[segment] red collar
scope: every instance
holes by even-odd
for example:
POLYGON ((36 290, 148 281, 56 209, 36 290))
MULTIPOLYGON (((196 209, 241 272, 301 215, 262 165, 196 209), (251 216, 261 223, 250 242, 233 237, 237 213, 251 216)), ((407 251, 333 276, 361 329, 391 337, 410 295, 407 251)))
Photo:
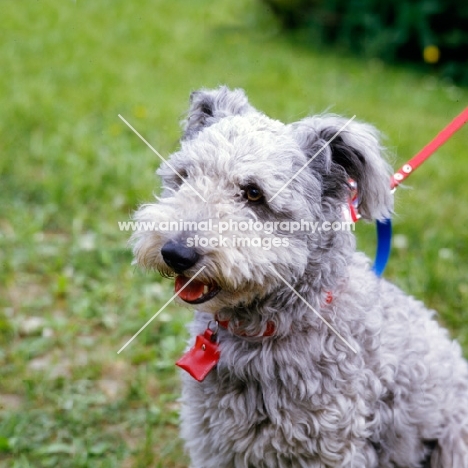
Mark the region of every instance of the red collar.
MULTIPOLYGON (((274 335, 276 331, 276 324, 272 321, 268 321, 264 333, 260 335, 261 334, 248 335, 244 332, 237 332, 236 329, 231 330, 234 334, 243 337, 270 337, 274 335)), ((230 321, 228 320, 220 320, 216 314, 215 319, 220 326, 226 329, 229 329, 229 325, 230 321)))
MULTIPOLYGON (((274 335, 276 331, 276 324, 272 321, 268 321, 266 325, 265 331, 261 334, 248 335, 244 332, 237 332, 235 328, 231 331, 236 335, 243 337, 247 337, 251 338, 258 337, 270 337, 274 335)), ((229 330, 229 326, 230 322, 229 320, 220 320, 217 313, 215 317, 216 322, 223 328, 229 330)), ((333 296, 330 290, 326 293, 325 304, 330 304, 333 300, 333 296)))
MULTIPOLYGON (((200 382, 204 380, 211 370, 216 366, 220 359, 220 349, 217 337, 218 326, 228 329, 229 325, 229 321, 220 321, 216 313, 215 318, 216 327, 213 331, 209 325, 214 321, 209 322, 206 329, 203 334, 197 335, 193 347, 182 356, 176 363, 176 365, 187 371, 190 375, 200 382)), ((235 333, 235 330, 232 331, 239 336, 250 337, 266 337, 273 336, 276 331, 276 327, 273 321, 268 321, 263 335, 247 335, 244 333, 235 333)), ((325 304, 330 304, 333 299, 331 292, 327 292, 325 300, 325 304)))

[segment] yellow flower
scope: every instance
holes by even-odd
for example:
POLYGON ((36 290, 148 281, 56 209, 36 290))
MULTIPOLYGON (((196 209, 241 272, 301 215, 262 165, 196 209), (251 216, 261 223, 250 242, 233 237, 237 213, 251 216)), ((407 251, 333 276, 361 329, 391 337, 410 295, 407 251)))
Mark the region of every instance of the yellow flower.
POLYGON ((140 119, 142 119, 146 118, 147 114, 147 110, 144 106, 140 105, 138 105, 134 107, 132 111, 134 116, 140 119))
POLYGON ((434 64, 438 62, 440 58, 440 51, 438 47, 434 45, 429 45, 424 48, 423 53, 423 57, 425 62, 430 64, 434 64))

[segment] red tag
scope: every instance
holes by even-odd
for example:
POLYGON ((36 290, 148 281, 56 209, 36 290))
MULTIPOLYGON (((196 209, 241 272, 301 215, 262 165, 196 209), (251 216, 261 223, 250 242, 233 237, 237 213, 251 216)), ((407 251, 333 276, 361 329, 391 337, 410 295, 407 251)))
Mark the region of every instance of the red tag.
POLYGON ((216 334, 209 328, 207 328, 203 335, 197 335, 195 345, 176 362, 176 365, 188 372, 193 378, 200 382, 204 380, 208 374, 217 364, 220 358, 219 344, 215 340, 216 334))

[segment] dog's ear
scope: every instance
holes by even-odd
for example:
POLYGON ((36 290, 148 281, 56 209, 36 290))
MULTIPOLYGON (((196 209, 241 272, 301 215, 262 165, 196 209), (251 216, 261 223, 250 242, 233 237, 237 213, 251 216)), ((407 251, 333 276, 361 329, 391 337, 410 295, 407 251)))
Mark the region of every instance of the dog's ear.
POLYGON ((294 137, 307 156, 314 159, 310 164, 311 168, 320 175, 322 183, 322 196, 336 198, 345 203, 350 195, 351 189, 349 183, 350 179, 354 180, 357 184, 359 203, 359 212, 364 219, 383 219, 390 216, 393 208, 393 198, 390 188, 391 167, 385 160, 383 155, 384 151, 380 143, 380 136, 377 130, 370 125, 352 121, 340 132, 341 128, 346 124, 348 120, 337 116, 325 115, 305 119, 292 125, 294 137))
POLYGON ((240 89, 231 90, 224 85, 215 90, 208 90, 204 89, 193 92, 190 97, 190 106, 186 120, 184 122, 184 139, 189 139, 196 135, 200 130, 213 124, 225 117, 235 115, 242 115, 256 110, 250 105, 244 92, 240 89))

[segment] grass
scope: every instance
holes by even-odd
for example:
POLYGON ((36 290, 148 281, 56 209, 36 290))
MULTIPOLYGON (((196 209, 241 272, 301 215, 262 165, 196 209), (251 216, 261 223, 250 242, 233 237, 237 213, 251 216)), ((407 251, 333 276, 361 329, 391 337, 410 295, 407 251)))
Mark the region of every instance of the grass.
MULTIPOLYGON (((288 122, 327 109, 374 123, 387 134, 396 167, 408 159, 466 106, 468 92, 436 78, 322 51, 305 48, 295 38, 282 36, 266 10, 246 0, 212 2, 103 0, 99 2, 30 0, 20 8, 13 2, 2 4, 0 60, 3 72, 0 76, 0 456, 0 467, 184 467, 188 464, 177 436, 179 383, 173 364, 184 348, 191 312, 171 305, 119 356, 117 351, 172 294, 172 285, 155 274, 140 272, 130 265, 131 256, 126 244, 128 233, 118 231, 116 221, 127 220, 137 205, 159 190, 154 171, 159 161, 116 116, 121 113, 165 156, 177 147, 178 123, 186 108, 190 90, 222 84, 245 88, 253 104, 272 116, 288 122)), ((465 127, 410 179, 411 190, 398 190, 395 223, 400 248, 394 249, 386 277, 439 311, 441 320, 468 350, 468 252, 466 228, 468 221, 468 164, 466 158, 468 132, 465 127)), ((358 226, 359 247, 372 254, 375 241, 372 226, 358 226)))

